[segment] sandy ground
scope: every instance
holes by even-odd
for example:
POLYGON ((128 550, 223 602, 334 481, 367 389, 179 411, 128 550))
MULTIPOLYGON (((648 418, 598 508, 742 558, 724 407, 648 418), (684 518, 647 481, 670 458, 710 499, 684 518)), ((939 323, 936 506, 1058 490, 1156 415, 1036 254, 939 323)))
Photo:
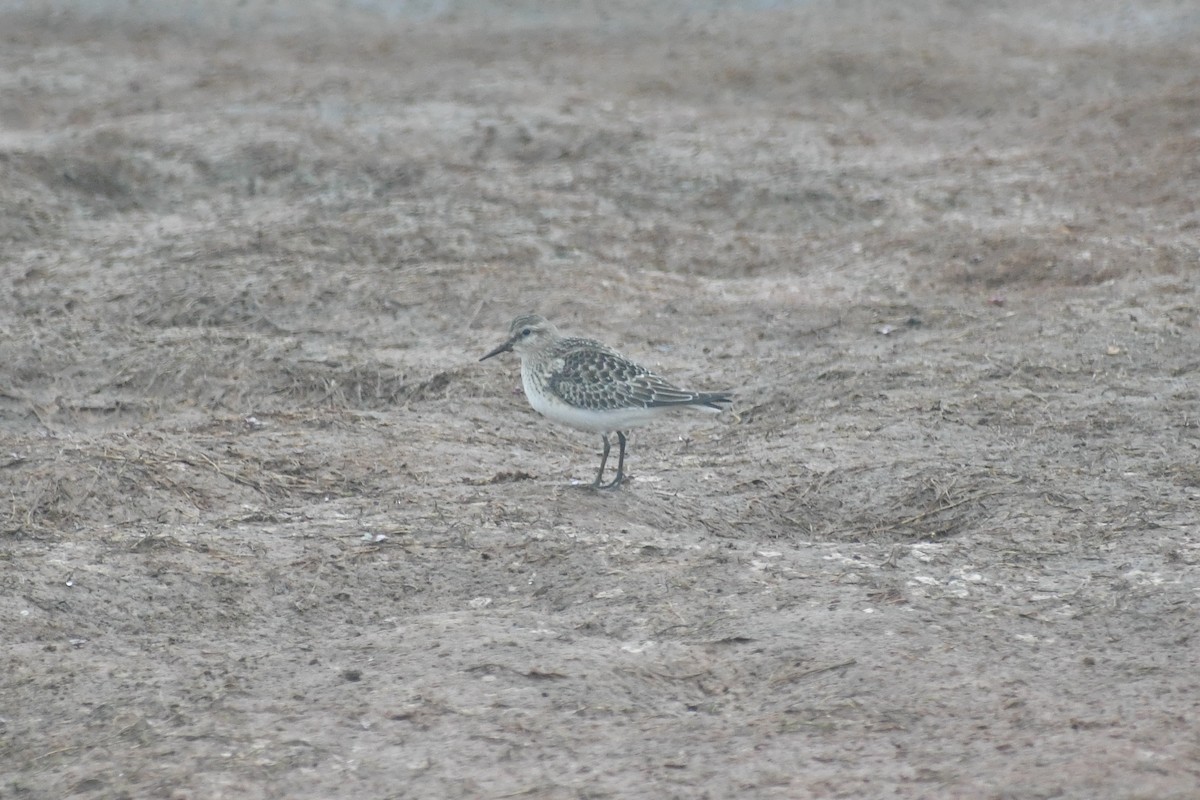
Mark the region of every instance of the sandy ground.
POLYGON ((718 3, 478 4, 251 3, 5 3, 0 6, 0 612, 0 797, 134 798, 1196 798, 1200 789, 1200 271, 1200 15, 1191 2, 1098 2, 718 3), (732 414, 680 416, 632 436, 629 484, 618 492, 589 491, 599 438, 547 425, 524 402, 513 357, 478 363, 515 314, 536 309, 570 333, 598 337, 685 385, 739 391, 732 414))

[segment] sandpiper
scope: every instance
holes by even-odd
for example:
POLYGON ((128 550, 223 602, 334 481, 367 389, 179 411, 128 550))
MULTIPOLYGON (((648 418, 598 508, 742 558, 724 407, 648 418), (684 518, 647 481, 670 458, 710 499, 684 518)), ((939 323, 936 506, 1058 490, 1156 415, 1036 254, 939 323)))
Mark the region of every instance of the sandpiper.
POLYGON ((537 412, 553 420, 577 429, 601 434, 603 442, 602 462, 592 487, 608 489, 617 487, 623 481, 627 430, 646 424, 673 409, 687 407, 715 413, 732 403, 732 392, 700 392, 681 389, 601 343, 590 339, 562 337, 554 326, 540 315, 520 315, 510 323, 510 338, 482 357, 482 361, 505 352, 514 351, 520 356, 523 386, 528 401, 537 412), (615 432, 620 446, 616 476, 607 484, 602 483, 610 446, 609 436, 615 432))

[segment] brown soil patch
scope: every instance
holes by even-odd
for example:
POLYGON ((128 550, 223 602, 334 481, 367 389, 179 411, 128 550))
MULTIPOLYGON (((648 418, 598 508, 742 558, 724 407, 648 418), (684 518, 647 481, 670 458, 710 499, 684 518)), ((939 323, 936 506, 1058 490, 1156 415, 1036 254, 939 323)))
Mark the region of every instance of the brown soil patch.
POLYGON ((414 13, 315 0, 305 3, 57 4, 0 11, 0 488, 0 613, 5 639, 0 695, 0 795, 7 797, 714 797, 1192 798, 1200 781, 1200 469, 1200 282, 1200 17, 1179 3, 1054 2, 866 4, 612 5, 587 11, 508 4, 414 13), (598 441, 544 424, 524 402, 512 357, 477 364, 515 314, 535 310, 699 388, 739 388, 733 414, 685 417, 633 435, 628 487, 588 492, 598 441))

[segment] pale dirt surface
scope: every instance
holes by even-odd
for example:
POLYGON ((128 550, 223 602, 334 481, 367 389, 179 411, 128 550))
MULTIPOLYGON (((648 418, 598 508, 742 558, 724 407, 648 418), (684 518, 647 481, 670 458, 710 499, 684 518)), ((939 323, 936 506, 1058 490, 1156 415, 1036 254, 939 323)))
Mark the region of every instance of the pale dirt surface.
POLYGON ((0 6, 0 625, 0 798, 865 798, 1194 798, 1200 795, 1200 316, 1200 14, 1192 2, 1059 2, 747 5, 616 5, 426 5, 403 13, 356 3, 10 3, 0 6), (478 363, 517 312, 546 313, 567 333, 599 337, 686 385, 740 390, 735 414, 682 416, 634 434, 625 489, 590 492, 599 439, 544 424, 521 397, 515 358, 478 363))

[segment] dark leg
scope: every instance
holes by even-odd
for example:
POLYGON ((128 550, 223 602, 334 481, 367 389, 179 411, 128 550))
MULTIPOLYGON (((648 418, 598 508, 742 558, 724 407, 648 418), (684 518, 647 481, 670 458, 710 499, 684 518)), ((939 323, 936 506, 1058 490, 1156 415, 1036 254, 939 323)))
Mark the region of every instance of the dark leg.
MULTIPOLYGON (((610 443, 607 434, 602 434, 603 442, 603 452, 600 467, 596 478, 592 485, 595 488, 608 488, 600 486, 606 464, 610 451, 610 443)), ((621 453, 623 459, 623 452, 624 448, 622 440, 622 448, 621 453)))
MULTIPOLYGON (((617 473, 613 481, 608 484, 601 486, 599 484, 599 476, 596 484, 598 488, 611 489, 618 487, 623 482, 624 476, 623 466, 626 448, 626 437, 623 432, 617 431, 619 447, 619 455, 617 473)), ((607 457, 608 442, 605 436, 606 452, 607 457)))

